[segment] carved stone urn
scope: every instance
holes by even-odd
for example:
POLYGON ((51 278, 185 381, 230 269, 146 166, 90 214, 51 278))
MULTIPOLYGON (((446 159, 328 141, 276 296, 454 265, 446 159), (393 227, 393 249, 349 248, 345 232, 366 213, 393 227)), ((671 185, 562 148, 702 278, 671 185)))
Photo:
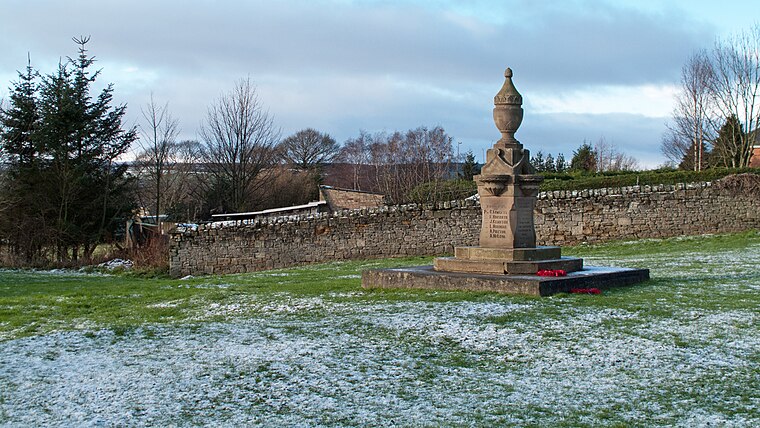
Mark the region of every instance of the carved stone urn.
POLYGON ((505 80, 500 90, 494 98, 493 119, 502 137, 487 151, 486 162, 479 176, 475 176, 481 203, 483 219, 480 237, 480 246, 492 248, 534 248, 536 244, 535 230, 533 220, 533 210, 539 184, 543 179, 530 164, 530 154, 514 136, 523 120, 522 97, 512 82, 513 72, 508 67, 504 74, 505 80))
POLYGON ((515 139, 514 135, 521 124, 523 118, 522 97, 515 87, 512 80, 513 73, 510 67, 505 70, 505 82, 500 90, 494 98, 494 103, 493 116, 496 127, 501 132, 502 136, 497 143, 503 146, 519 145, 519 142, 515 139))

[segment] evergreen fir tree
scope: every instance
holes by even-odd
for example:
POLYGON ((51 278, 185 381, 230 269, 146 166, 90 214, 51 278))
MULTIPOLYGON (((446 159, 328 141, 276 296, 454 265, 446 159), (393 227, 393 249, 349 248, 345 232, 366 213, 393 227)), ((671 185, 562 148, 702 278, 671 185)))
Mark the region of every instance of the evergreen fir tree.
POLYGON ((544 168, 545 172, 556 172, 556 166, 554 158, 550 152, 546 157, 545 162, 545 166, 544 168))
POLYGON ((537 172, 543 172, 545 171, 545 167, 544 154, 540 150, 531 158, 530 162, 531 164, 537 172))
POLYGON ((701 171, 710 165, 712 161, 711 158, 711 153, 708 148, 707 144, 701 144, 701 153, 698 158, 701 159, 701 166, 697 169, 695 162, 695 153, 697 150, 696 144, 692 143, 688 153, 685 154, 681 162, 678 166, 678 169, 692 171, 701 171))
MULTIPOLYGON (((115 160, 127 150, 136 137, 135 129, 122 130, 122 121, 126 106, 111 107, 113 89, 111 84, 94 99, 90 95, 90 88, 100 73, 89 71, 95 59, 87 55, 86 45, 88 38, 73 39, 79 46, 79 56, 59 65, 55 73, 45 76, 39 85, 34 83, 36 75, 30 67, 14 89, 9 110, 2 111, 2 146, 11 162, 8 187, 24 194, 24 198, 15 198, 17 211, 13 215, 14 219, 33 219, 35 226, 28 228, 45 237, 33 242, 26 260, 31 261, 32 253, 41 254, 44 247, 54 250, 60 262, 83 255, 89 258, 98 242, 102 242, 131 210, 132 206, 128 191, 130 182, 125 165, 116 165, 115 160)), ((15 242, 19 253, 26 252, 22 248, 25 238, 18 234, 11 237, 6 233, 8 239, 15 242)))
POLYGON ((568 167, 563 153, 558 153, 555 163, 555 168, 557 173, 562 173, 566 172, 567 168, 568 167))
POLYGON ((458 175, 460 179, 470 181, 472 181, 474 176, 480 173, 480 167, 475 160, 475 156, 471 150, 466 153, 464 164, 462 164, 461 171, 458 175))
POLYGON ((34 133, 39 121, 39 116, 37 106, 37 79, 39 75, 31 66, 30 60, 24 73, 18 72, 19 80, 12 87, 10 97, 10 108, 0 110, 0 147, 6 155, 11 165, 27 165, 32 163, 37 156, 38 151, 33 138, 34 133))
POLYGON ((710 162, 712 166, 723 167, 742 167, 742 152, 737 148, 741 147, 744 137, 741 123, 739 119, 736 115, 730 115, 720 129, 717 137, 712 144, 712 150, 710 154, 710 162))
POLYGON ((33 69, 29 60, 25 73, 18 72, 19 81, 12 85, 8 109, 0 109, 0 150, 8 163, 4 185, 0 189, 0 200, 4 200, 6 206, 0 217, 0 238, 11 244, 11 251, 16 255, 31 261, 40 258, 41 249, 46 243, 43 200, 39 199, 40 175, 41 170, 40 157, 40 149, 36 140, 36 132, 39 126, 39 116, 37 95, 39 74, 33 69))
POLYGON ((588 141, 584 141, 582 145, 577 150, 573 152, 573 156, 570 167, 571 170, 587 172, 596 172, 597 168, 597 153, 588 141))

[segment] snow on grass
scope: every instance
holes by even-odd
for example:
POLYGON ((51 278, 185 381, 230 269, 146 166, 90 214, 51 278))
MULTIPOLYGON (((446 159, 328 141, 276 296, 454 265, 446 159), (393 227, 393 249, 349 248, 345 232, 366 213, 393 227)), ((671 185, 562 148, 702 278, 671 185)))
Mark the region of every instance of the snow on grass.
POLYGON ((209 289, 225 289, 235 285, 230 283, 209 283, 205 282, 203 283, 199 283, 195 284, 191 283, 180 283, 175 287, 182 288, 186 288, 209 289))
MULTIPOLYGON (((138 329, 121 335, 107 331, 57 333, 5 342, 0 354, 0 382, 8 387, 0 394, 1 415, 8 422, 23 425, 76 425, 257 424, 294 426, 327 425, 466 425, 471 423, 496 424, 604 424, 607 417, 622 423, 746 426, 758 421, 758 403, 727 394, 720 380, 756 370, 760 336, 741 329, 741 341, 724 328, 733 322, 756 326, 757 315, 743 312, 710 315, 693 324, 682 323, 674 330, 672 322, 637 320, 636 334, 622 334, 613 324, 600 328, 602 321, 612 319, 633 320, 636 316, 626 311, 572 308, 545 319, 530 318, 506 325, 486 321, 492 317, 529 310, 542 302, 377 302, 359 307, 347 315, 344 303, 335 308, 318 298, 291 299, 291 309, 269 308, 265 316, 224 323, 138 329), (304 318, 297 309, 320 307, 343 316, 304 318), (697 343, 680 347, 667 336, 675 332, 697 343)), ((753 394, 752 385, 744 385, 743 394, 753 394)))
POLYGON ((18 269, 0 268, 0 273, 11 273, 18 276, 38 276, 43 275, 47 276, 68 277, 81 277, 85 276, 96 277, 108 277, 113 275, 111 274, 98 271, 90 271, 83 269, 48 269, 44 270, 40 269, 18 269))
MULTIPOLYGON (((752 245, 740 249, 715 251, 696 248, 677 254, 594 255, 592 265, 608 259, 622 265, 651 266, 653 282, 593 296, 561 295, 543 299, 480 294, 399 291, 368 292, 354 287, 311 294, 282 291, 243 294, 238 283, 251 285, 260 274, 225 277, 225 299, 205 302, 188 321, 122 329, 100 329, 93 324, 80 331, 59 331, 20 339, 7 336, 0 347, 0 424, 15 426, 177 426, 475 426, 760 426, 760 316, 755 292, 760 284, 755 264, 760 257, 760 246, 752 245)), ((181 309, 187 302, 180 299, 151 304, 157 308, 181 309)), ((325 271, 329 278, 339 277, 323 266, 304 268, 304 272, 325 271)))
POLYGON ((348 275, 340 275, 333 277, 336 279, 361 279, 361 275, 357 274, 350 274, 348 275))

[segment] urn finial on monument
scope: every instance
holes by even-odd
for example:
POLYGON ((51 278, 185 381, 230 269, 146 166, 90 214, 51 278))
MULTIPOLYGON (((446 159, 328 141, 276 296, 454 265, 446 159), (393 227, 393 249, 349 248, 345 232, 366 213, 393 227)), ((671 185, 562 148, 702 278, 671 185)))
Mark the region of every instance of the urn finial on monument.
POLYGON ((513 71, 508 67, 504 74, 505 80, 500 90, 494 98, 493 118, 497 128, 501 133, 501 137, 487 153, 485 163, 481 170, 481 174, 475 177, 480 198, 483 217, 480 239, 481 247, 510 249, 517 248, 536 248, 536 238, 533 217, 533 209, 542 177, 536 174, 530 163, 530 154, 514 136, 523 120, 522 97, 512 82, 513 71))
POLYGON ((517 90, 512 80, 513 73, 511 68, 507 68, 504 73, 505 81, 502 87, 494 98, 493 118, 497 128, 501 133, 503 137, 496 143, 503 147, 519 147, 520 143, 515 139, 514 135, 518 129, 523 119, 522 96, 517 90))

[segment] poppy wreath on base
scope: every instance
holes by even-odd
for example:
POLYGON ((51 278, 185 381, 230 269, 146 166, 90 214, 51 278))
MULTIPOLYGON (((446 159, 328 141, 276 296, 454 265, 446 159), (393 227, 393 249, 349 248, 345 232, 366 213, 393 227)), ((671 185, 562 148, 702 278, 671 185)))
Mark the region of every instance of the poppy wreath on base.
POLYGON ((572 288, 571 290, 570 288, 570 293, 579 294, 592 294, 597 295, 602 294, 601 290, 597 288, 572 288))
POLYGON ((566 271, 561 269, 556 269, 558 270, 540 270, 535 274, 539 276, 552 277, 560 277, 565 276, 567 275, 566 271))

